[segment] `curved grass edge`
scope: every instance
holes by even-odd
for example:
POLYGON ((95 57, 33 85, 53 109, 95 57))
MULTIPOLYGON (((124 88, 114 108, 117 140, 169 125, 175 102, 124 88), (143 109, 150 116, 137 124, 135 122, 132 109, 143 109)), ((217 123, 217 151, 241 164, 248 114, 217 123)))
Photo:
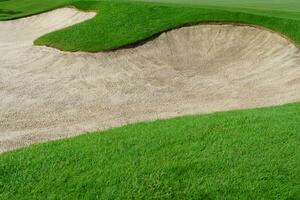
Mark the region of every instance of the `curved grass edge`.
POLYGON ((211 23, 245 25, 253 26, 269 30, 278 33, 299 47, 300 41, 300 21, 293 18, 289 19, 287 14, 286 18, 275 17, 268 14, 251 14, 251 10, 244 10, 241 12, 233 9, 208 6, 196 6, 186 5, 188 6, 163 3, 135 2, 124 2, 92 1, 77 2, 67 0, 62 2, 54 2, 55 6, 40 7, 35 13, 31 11, 17 17, 13 15, 11 19, 28 16, 63 7, 72 7, 84 12, 89 11, 97 12, 97 15, 92 19, 80 23, 42 36, 34 41, 34 45, 41 45, 55 48, 64 51, 78 51, 91 52, 108 51, 135 46, 153 38, 164 32, 186 26, 211 23))
POLYGON ((56 48, 63 51, 73 51, 95 52, 116 50, 122 48, 126 48, 138 45, 159 35, 164 32, 183 27, 201 24, 207 24, 212 23, 225 24, 246 25, 271 31, 279 34, 294 44, 299 47, 300 41, 300 34, 298 34, 300 27, 300 21, 296 20, 258 15, 253 14, 216 9, 202 8, 198 7, 196 8, 186 7, 182 8, 169 6, 165 5, 145 3, 122 3, 94 2, 89 5, 89 2, 78 2, 71 5, 81 10, 91 9, 95 10, 99 13, 93 19, 73 26, 47 34, 34 41, 34 44, 56 48), (109 10, 108 7, 115 10, 112 14, 109 10), (134 18, 143 20, 129 20, 134 18), (107 19, 111 19, 110 21, 106 22, 107 19), (146 18, 149 13, 149 19, 146 18), (136 11, 135 14, 132 10, 136 11), (126 9, 123 7, 129 7, 126 9))
POLYGON ((298 174, 300 170, 300 154, 299 150, 300 140, 300 114, 300 103, 279 106, 224 112, 202 115, 186 116, 163 120, 137 123, 107 130, 78 136, 71 138, 39 144, 9 152, 0 155, 0 172, 3 176, 0 180, 0 198, 7 199, 47 197, 58 198, 86 198, 95 199, 97 195, 103 199, 157 198, 161 195, 165 195, 165 199, 177 199, 198 197, 203 195, 212 199, 224 198, 235 199, 248 198, 283 199, 287 198, 297 199, 300 195, 298 174))
POLYGON ((21 151, 33 148, 37 148, 40 146, 59 142, 58 143, 82 137, 86 137, 86 135, 102 134, 106 134, 107 132, 133 126, 137 126, 143 124, 152 124, 158 122, 172 121, 173 120, 185 118, 191 118, 195 117, 195 118, 220 116, 224 115, 237 114, 241 113, 241 114, 249 112, 250 113, 258 111, 260 112, 267 111, 274 109, 274 110, 279 109, 277 110, 284 109, 289 107, 293 107, 300 111, 300 102, 296 101, 296 102, 279 105, 270 106, 244 109, 239 109, 224 111, 215 111, 217 112, 199 114, 187 115, 172 117, 153 120, 149 120, 140 122, 135 122, 127 124, 117 127, 108 128, 108 129, 89 132, 85 132, 77 135, 65 138, 60 139, 56 139, 29 145, 30 146, 19 147, 13 150, 11 150, 0 153, 0 156, 7 154, 12 154, 21 151))
POLYGON ((27 1, 19 2, 15 2, 11 3, 11 2, 3 4, 3 2, 0 2, 0 6, 1 6, 6 10, 11 12, 15 12, 15 14, 13 14, 6 16, 1 15, 1 11, 0 14, 0 22, 3 21, 15 20, 17 19, 29 17, 39 14, 47 12, 66 6, 70 4, 72 2, 69 0, 62 0, 58 1, 54 0, 44 0, 44 2, 32 0, 33 1, 29 0, 27 1))

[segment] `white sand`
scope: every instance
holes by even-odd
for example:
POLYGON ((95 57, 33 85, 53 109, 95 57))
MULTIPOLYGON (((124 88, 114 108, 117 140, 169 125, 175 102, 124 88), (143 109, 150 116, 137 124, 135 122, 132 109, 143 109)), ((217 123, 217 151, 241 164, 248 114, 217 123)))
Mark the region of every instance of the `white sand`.
POLYGON ((292 102, 300 101, 300 54, 298 48, 277 34, 265 30, 244 26, 222 25, 201 25, 182 28, 165 33, 153 40, 135 48, 125 49, 109 53, 75 53, 63 52, 50 48, 31 45, 35 39, 46 33, 93 17, 94 13, 82 13, 70 8, 64 8, 55 11, 17 20, 0 22, 0 147, 0 151, 5 151, 38 142, 72 136, 88 131, 93 131, 122 125, 127 123, 190 114, 206 113, 220 111, 276 105, 292 102))

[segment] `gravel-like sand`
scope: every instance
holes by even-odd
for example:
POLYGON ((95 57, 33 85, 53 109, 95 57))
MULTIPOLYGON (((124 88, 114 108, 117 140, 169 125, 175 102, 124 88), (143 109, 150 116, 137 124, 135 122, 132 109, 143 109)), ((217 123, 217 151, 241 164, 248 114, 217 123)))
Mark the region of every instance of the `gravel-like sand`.
POLYGON ((72 136, 89 131, 122 125, 126 123, 191 114, 275 105, 291 102, 300 101, 300 54, 298 49, 291 43, 277 34, 265 30, 244 26, 222 25, 201 25, 182 28, 165 33, 141 46, 108 53, 69 53, 50 48, 31 45, 35 39, 46 33, 93 17, 95 13, 83 13, 70 8, 63 8, 51 12, 17 20, 0 22, 0 147, 0 151, 5 151, 38 142, 72 136))

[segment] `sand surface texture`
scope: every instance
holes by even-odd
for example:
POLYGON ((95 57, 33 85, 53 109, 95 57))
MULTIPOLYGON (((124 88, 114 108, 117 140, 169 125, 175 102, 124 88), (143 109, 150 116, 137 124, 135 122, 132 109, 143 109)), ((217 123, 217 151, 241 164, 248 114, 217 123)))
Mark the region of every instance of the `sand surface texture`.
POLYGON ((34 39, 46 33, 93 17, 95 13, 83 13, 70 8, 65 8, 18 20, 0 22, 0 151, 5 151, 38 142, 77 135, 84 132, 118 126, 133 122, 191 114, 275 105, 300 101, 300 56, 299 49, 279 35, 265 30, 252 27, 227 25, 201 25, 182 28, 165 33, 141 46, 107 53, 76 53, 64 52, 47 47, 33 46, 34 39))

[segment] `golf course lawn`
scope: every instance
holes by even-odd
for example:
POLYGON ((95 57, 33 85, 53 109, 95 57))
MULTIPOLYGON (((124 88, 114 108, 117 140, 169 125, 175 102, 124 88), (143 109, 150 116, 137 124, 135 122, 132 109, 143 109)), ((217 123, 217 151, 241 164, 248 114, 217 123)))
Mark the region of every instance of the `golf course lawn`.
POLYGON ((0 199, 138 199, 300 199, 300 149, 300 103, 277 107, 194 116, 189 116, 166 120, 128 125, 123 127, 63 140, 36 145, 0 155, 0 199))
MULTIPOLYGON (((226 7, 219 3, 214 5, 206 1, 202 4, 199 3, 193 6, 189 5, 165 3, 161 3, 113 1, 76 1, 66 0, 60 1, 56 0, 52 1, 46 0, 41 1, 33 0, 10 0, 8 1, 0 1, 0 20, 14 19, 19 17, 26 16, 64 6, 73 6, 79 9, 88 11, 93 10, 99 13, 95 18, 68 28, 50 33, 36 40, 35 44, 49 46, 68 51, 85 51, 94 52, 112 50, 144 40, 164 31, 185 25, 213 22, 250 24, 267 28, 284 35, 289 38, 297 44, 300 44, 300 36, 299 32, 300 28, 299 14, 293 10, 284 10, 282 11, 266 9, 266 5, 255 10, 250 7, 241 8, 233 3, 230 4, 226 7), (231 9, 230 5, 234 5, 231 9)), ((271 3, 271 1, 265 1, 271 3)))
MULTIPOLYGON (((4 153, 0 155, 0 199, 151 199, 300 199, 300 102, 280 106, 180 117, 169 119, 138 123, 61 140, 38 144, 4 153)), ((241 0, 219 0, 187 1, 185 5, 177 0, 156 1, 155 3, 143 2, 111 1, 45 0, 0 0, 0 20, 8 20, 32 15, 65 6, 72 6, 82 10, 98 12, 96 17, 76 25, 44 35, 36 40, 35 44, 49 46, 68 51, 86 51, 91 52, 106 51, 126 46, 152 37, 164 31, 185 25, 212 22, 248 24, 267 28, 284 35, 300 45, 300 1, 288 0, 289 1, 256 0, 251 3, 241 0)))

